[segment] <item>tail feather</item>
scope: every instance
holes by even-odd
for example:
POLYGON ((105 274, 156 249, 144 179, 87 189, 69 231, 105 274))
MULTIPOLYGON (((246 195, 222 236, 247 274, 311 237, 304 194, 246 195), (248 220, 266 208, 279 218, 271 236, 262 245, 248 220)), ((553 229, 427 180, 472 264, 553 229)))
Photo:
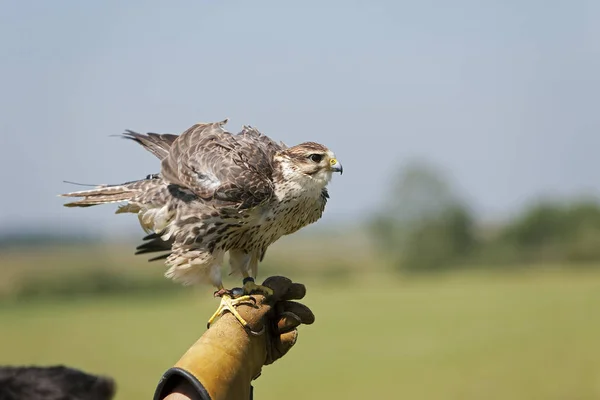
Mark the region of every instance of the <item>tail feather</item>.
POLYGON ((87 207, 100 204, 113 203, 131 200, 135 196, 136 192, 124 186, 119 185, 115 186, 102 185, 90 190, 73 192, 59 195, 65 197, 83 197, 83 199, 64 204, 65 207, 87 207))
POLYGON ((143 146, 144 148, 152 153, 161 160, 168 156, 170 148, 172 144, 178 136, 173 134, 161 134, 153 133, 141 134, 127 129, 123 135, 124 138, 132 140, 143 146))

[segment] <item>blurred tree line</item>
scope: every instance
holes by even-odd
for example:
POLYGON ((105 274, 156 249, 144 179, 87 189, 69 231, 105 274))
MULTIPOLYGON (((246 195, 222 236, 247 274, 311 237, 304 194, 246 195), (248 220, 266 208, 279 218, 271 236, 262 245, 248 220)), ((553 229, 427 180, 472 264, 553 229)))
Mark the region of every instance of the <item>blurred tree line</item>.
POLYGON ((410 272, 432 271, 469 266, 504 266, 549 263, 584 263, 600 261, 600 203, 592 200, 576 200, 568 202, 547 201, 528 206, 519 214, 497 227, 491 227, 478 223, 467 201, 452 188, 441 172, 430 165, 419 163, 411 163, 401 170, 393 183, 391 191, 380 212, 375 215, 370 224, 375 242, 387 259, 398 269, 410 272))

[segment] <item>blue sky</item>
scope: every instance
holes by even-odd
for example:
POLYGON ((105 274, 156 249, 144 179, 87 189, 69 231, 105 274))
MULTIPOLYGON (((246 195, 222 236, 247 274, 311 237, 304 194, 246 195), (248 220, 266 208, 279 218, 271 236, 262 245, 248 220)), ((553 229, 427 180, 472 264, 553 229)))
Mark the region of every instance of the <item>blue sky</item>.
POLYGON ((110 136, 129 130, 179 133, 196 122, 230 119, 228 128, 234 132, 247 123, 290 145, 309 140, 320 141, 335 151, 345 167, 345 175, 333 177, 331 200, 322 223, 359 220, 361 214, 382 203, 390 177, 403 163, 415 158, 428 160, 440 166, 471 202, 476 212, 484 218, 499 218, 544 195, 600 194, 600 111, 600 23, 600 3, 592 1, 439 1, 416 2, 386 1, 355 2, 207 1, 2 2, 0 17, 0 88, 1 171, 5 189, 0 199, 0 232, 50 227, 64 231, 82 229, 102 233, 139 231, 135 216, 113 216, 114 206, 77 210, 63 208, 58 193, 78 189, 61 182, 67 180, 89 183, 116 183, 139 178, 158 170, 157 160, 134 144, 110 136))

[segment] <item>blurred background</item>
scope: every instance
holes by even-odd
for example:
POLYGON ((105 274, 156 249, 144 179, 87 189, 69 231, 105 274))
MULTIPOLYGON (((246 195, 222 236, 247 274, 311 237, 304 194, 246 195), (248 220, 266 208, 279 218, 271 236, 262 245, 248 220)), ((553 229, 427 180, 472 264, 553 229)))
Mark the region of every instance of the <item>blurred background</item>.
MULTIPOLYGON (((95 184, 131 181, 159 171, 157 160, 135 144, 112 137, 126 130, 180 133, 195 123, 229 119, 228 129, 235 133, 246 123, 289 145, 313 139, 333 149, 344 166, 345 175, 333 177, 326 214, 319 222, 271 246, 259 275, 282 274, 308 285, 306 302, 316 313, 316 324, 301 329, 299 343, 287 357, 264 369, 254 391, 259 398, 572 399, 600 399, 600 157, 600 77, 600 3, 593 1, 421 1, 307 1, 295 4, 272 1, 4 2, 0 16, 0 110, 2 193, 0 197, 0 364, 63 364, 116 378, 119 398, 149 398, 162 373, 204 332, 206 320, 217 305, 210 288, 183 288, 163 278, 164 265, 133 254, 143 235, 135 215, 114 215, 114 205, 68 210, 57 194, 82 189, 63 180, 95 184)), ((241 284, 231 276, 225 285, 241 284)))

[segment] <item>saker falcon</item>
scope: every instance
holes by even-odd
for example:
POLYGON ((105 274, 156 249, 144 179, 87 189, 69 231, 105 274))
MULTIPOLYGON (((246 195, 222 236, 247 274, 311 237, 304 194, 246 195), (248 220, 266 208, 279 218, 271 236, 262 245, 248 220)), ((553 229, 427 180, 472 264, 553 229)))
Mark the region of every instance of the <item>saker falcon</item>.
POLYGON ((150 260, 164 259, 168 269, 165 276, 185 285, 207 283, 217 288, 215 294, 221 296, 221 306, 209 320, 209 324, 225 310, 232 312, 245 327, 245 322, 232 306, 248 300, 248 295, 233 299, 231 291, 225 289, 222 282, 221 271, 225 253, 229 252, 229 261, 232 273, 242 273, 244 294, 249 294, 255 291, 270 293, 270 289, 254 283, 259 263, 264 257, 268 247, 282 236, 290 234, 321 218, 329 195, 326 188, 334 172, 344 172, 333 151, 316 142, 307 142, 291 147, 275 142, 252 127, 246 125, 237 135, 224 130, 225 121, 195 124, 180 135, 151 133, 145 134, 127 131, 122 136, 134 140, 161 160, 160 173, 149 175, 144 179, 117 185, 102 185, 90 190, 68 193, 61 196, 83 198, 64 205, 68 207, 85 207, 107 203, 122 203, 115 213, 136 213, 143 228, 148 234, 136 254, 167 251, 167 253, 150 260))

